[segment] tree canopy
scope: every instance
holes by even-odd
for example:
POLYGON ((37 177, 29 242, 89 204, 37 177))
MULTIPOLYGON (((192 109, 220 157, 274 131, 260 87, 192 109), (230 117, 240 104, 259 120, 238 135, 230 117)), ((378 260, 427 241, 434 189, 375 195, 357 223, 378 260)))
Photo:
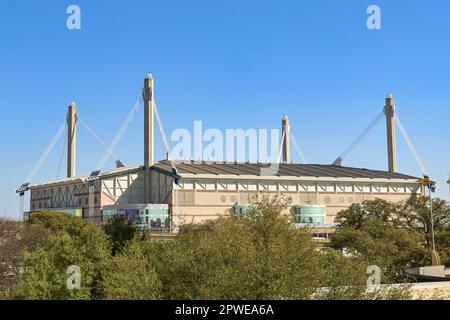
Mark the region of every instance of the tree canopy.
POLYGON ((30 220, 30 225, 40 225, 48 229, 51 233, 46 242, 33 251, 25 252, 24 271, 20 284, 22 297, 28 299, 95 299, 103 297, 103 279, 105 271, 110 262, 110 244, 107 235, 97 226, 87 221, 57 213, 43 212, 33 214, 30 220), (69 266, 78 266, 81 271, 81 288, 73 290, 67 287, 68 271, 69 266))
POLYGON ((117 215, 113 215, 107 222, 103 228, 105 232, 110 238, 112 250, 112 254, 114 255, 122 249, 125 245, 125 244, 136 236, 138 232, 138 230, 131 220, 123 216, 117 215))
MULTIPOLYGON (((78 218, 52 212, 34 213, 28 223, 0 224, 3 249, 0 253, 2 275, 12 267, 16 272, 9 290, 3 276, 0 285, 0 297, 32 299, 270 299, 362 299, 409 298, 407 286, 393 288, 389 286, 367 291, 368 267, 374 265, 381 267, 383 283, 408 281, 405 268, 429 264, 429 224, 426 198, 395 204, 378 199, 353 205, 337 215, 337 229, 328 246, 315 242, 308 228, 296 228, 291 216, 284 214, 289 204, 284 197, 271 197, 262 195, 249 211, 239 217, 225 216, 199 224, 186 224, 181 227, 180 232, 169 241, 157 240, 136 230, 127 220, 113 219, 103 228, 78 218), (70 266, 80 267, 80 289, 67 287, 70 266)), ((436 216, 436 241, 441 254, 448 262, 448 203, 436 199, 433 203, 436 216)))
MULTIPOLYGON (((387 291, 368 294, 366 289, 367 275, 367 265, 361 259, 346 257, 331 248, 318 248, 307 229, 298 229, 293 226, 291 218, 282 213, 286 207, 285 199, 264 197, 245 215, 239 218, 224 217, 201 224, 185 224, 174 241, 166 242, 144 241, 138 246, 135 241, 129 244, 133 249, 134 254, 139 256, 140 265, 139 270, 146 268, 148 277, 138 290, 163 299, 347 299, 377 298, 390 296, 393 292, 387 291), (155 270, 159 281, 154 276, 155 270), (158 286, 156 292, 153 284, 158 286)), ((129 288, 130 292, 121 291, 121 296, 132 296, 132 288, 128 286, 130 281, 123 268, 113 268, 111 277, 119 288, 129 288)), ((120 255, 132 260, 132 256, 126 249, 120 255)), ((396 290, 396 294, 403 297, 407 293, 396 290)))
MULTIPOLYGON (((384 281, 389 282, 393 281, 400 282, 410 279, 405 270, 411 267, 425 266, 431 264, 431 231, 429 198, 421 196, 417 198, 395 204, 379 199, 365 201, 361 204, 353 204, 347 209, 340 212, 337 216, 336 221, 338 225, 336 231, 331 238, 331 246, 353 256, 357 256, 369 263, 376 264, 382 268, 384 281)), ((437 250, 443 258, 443 262, 449 263, 449 206, 444 200, 434 199, 433 204, 437 245, 437 250)))

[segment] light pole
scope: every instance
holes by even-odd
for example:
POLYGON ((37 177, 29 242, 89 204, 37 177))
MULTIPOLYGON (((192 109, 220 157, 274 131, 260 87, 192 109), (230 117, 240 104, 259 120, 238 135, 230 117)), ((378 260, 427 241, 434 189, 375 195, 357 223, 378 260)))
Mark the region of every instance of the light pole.
POLYGON ((424 175, 424 178, 419 181, 421 181, 423 185, 427 186, 429 190, 430 208, 431 227, 432 241, 432 265, 439 265, 441 264, 439 255, 436 250, 435 241, 434 223, 433 208, 433 202, 432 195, 436 190, 436 183, 429 178, 428 176, 424 175))
POLYGON ((431 222, 432 240, 432 247, 434 252, 436 252, 435 243, 434 226, 433 207, 432 193, 432 189, 435 190, 435 187, 432 186, 432 182, 430 180, 430 183, 428 187, 429 189, 430 207, 431 222))

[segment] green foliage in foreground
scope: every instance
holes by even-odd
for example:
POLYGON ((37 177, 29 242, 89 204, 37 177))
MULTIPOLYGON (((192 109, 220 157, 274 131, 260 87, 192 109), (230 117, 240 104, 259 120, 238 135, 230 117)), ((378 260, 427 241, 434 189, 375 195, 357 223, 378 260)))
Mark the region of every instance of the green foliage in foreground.
MULTIPOLYGON (((331 237, 331 247, 344 251, 349 254, 360 258, 368 264, 377 265, 383 269, 383 282, 387 283, 411 281, 405 270, 412 267, 431 265, 431 230, 429 198, 421 197, 395 204, 379 199, 366 201, 361 204, 353 204, 349 209, 341 211, 336 218, 338 225, 337 231, 331 237)), ((443 263, 450 264, 450 207, 444 200, 434 199, 433 203, 436 237, 436 248, 442 258, 443 263)))
MULTIPOLYGON (((18 290, 14 297, 29 299, 385 299, 390 298, 401 299, 409 297, 409 289, 403 286, 368 291, 366 285, 368 276, 367 267, 375 261, 366 255, 346 256, 334 248, 318 248, 307 229, 295 229, 290 218, 282 213, 286 208, 287 204, 284 198, 274 198, 262 197, 247 214, 240 218, 222 217, 217 220, 201 224, 185 224, 173 241, 155 241, 136 234, 130 239, 130 233, 120 234, 120 230, 130 230, 119 221, 114 222, 114 232, 107 235, 103 229, 89 222, 59 214, 45 212, 34 214, 28 226, 45 228, 49 234, 39 245, 26 250, 22 264, 24 271, 19 280, 18 290), (67 288, 66 283, 68 278, 67 267, 77 265, 81 270, 81 288, 72 290, 67 288), (117 248, 113 255, 112 248, 114 244, 112 234, 117 234, 117 248)), ((381 256, 386 252, 374 252, 375 257, 381 256)), ((374 242, 370 237, 362 241, 374 242)))
POLYGON ((161 242, 133 240, 125 250, 114 258, 115 262, 106 278, 106 298, 124 298, 199 299, 347 299, 402 298, 409 297, 406 288, 376 290, 366 294, 367 266, 358 259, 344 257, 337 251, 330 248, 319 250, 313 242, 307 230, 294 229, 289 218, 281 213, 286 206, 285 200, 264 198, 243 218, 221 218, 215 221, 199 225, 188 224, 184 226, 175 240, 170 242, 161 242), (130 263, 136 268, 136 275, 143 277, 143 281, 138 283, 129 272, 130 263))
POLYGON ((115 215, 108 220, 106 224, 103 228, 105 232, 109 237, 111 242, 112 250, 112 254, 114 255, 122 249, 126 245, 127 241, 131 240, 137 235, 138 231, 137 227, 130 220, 123 216, 115 215))
MULTIPOLYGON (((205 225, 187 225, 181 232, 177 240, 170 244, 170 250, 155 263, 157 270, 161 270, 161 280, 164 284, 163 297, 170 299, 308 299, 316 292, 316 288, 334 285, 346 286, 353 285, 360 297, 364 289, 366 276, 364 268, 350 260, 340 256, 334 265, 326 265, 327 254, 321 253, 312 242, 310 234, 305 230, 294 229, 290 220, 280 213, 285 207, 283 200, 266 198, 258 204, 243 219, 223 218, 205 225), (351 265, 352 273, 341 273, 332 268, 340 268, 344 265, 351 265), (334 273, 335 277, 329 275, 334 273)), ((351 297, 354 293, 342 288, 341 296, 351 297)))
POLYGON ((22 297, 26 299, 97 299, 103 297, 103 279, 104 273, 111 260, 109 239, 101 229, 92 223, 57 213, 42 212, 32 215, 30 223, 36 225, 41 225, 49 229, 52 233, 44 244, 34 251, 25 254, 24 272, 20 284, 22 297), (80 290, 71 290, 67 288, 67 267, 75 265, 81 268, 81 285, 80 290))
POLYGON ((132 241, 117 255, 113 257, 112 262, 105 276, 104 283, 105 297, 109 299, 128 299, 137 300, 156 299, 160 298, 161 282, 157 273, 144 249, 144 242, 137 238, 132 241))

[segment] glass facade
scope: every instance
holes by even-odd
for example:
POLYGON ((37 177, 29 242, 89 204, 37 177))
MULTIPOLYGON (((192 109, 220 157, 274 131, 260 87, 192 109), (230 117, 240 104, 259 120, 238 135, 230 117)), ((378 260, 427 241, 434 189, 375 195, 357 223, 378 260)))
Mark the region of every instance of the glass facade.
POLYGON ((135 225, 140 228, 147 231, 170 231, 170 216, 168 207, 149 207, 151 208, 133 209, 118 209, 114 208, 108 209, 104 209, 102 212, 103 217, 102 220, 104 224, 112 217, 116 215, 124 217, 134 222, 135 225))
POLYGON ((170 231, 170 217, 168 208, 152 208, 150 209, 140 210, 138 219, 136 221, 137 225, 145 230, 154 231, 170 231))
POLYGON ((295 207, 296 211, 296 215, 295 217, 296 223, 317 224, 322 224, 322 226, 325 222, 325 206, 319 205, 299 205, 295 207))

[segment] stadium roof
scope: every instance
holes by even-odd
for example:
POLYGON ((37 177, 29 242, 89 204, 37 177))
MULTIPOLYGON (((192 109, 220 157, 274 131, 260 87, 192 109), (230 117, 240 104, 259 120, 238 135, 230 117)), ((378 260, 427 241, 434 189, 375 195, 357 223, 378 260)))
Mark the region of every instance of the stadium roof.
MULTIPOLYGON (((187 161, 181 162, 174 162, 180 176, 181 175, 206 175, 259 176, 265 176, 269 175, 279 177, 290 177, 345 178, 381 179, 412 180, 417 180, 420 178, 404 174, 358 168, 345 167, 330 165, 308 164, 276 164, 271 171, 271 164, 263 163, 246 163, 187 161)), ((171 165, 170 161, 164 160, 155 164, 152 169, 169 174, 171 173, 171 165)))
MULTIPOLYGON (((320 178, 324 179, 328 178, 339 179, 398 180, 416 181, 420 178, 400 173, 391 173, 384 171, 330 165, 310 164, 273 164, 271 169, 271 164, 265 163, 212 162, 197 161, 175 161, 174 163, 180 177, 190 177, 207 178, 216 177, 237 178, 256 178, 261 177, 294 179, 298 178, 311 179, 320 178)), ((95 178, 102 179, 141 171, 145 168, 140 165, 135 165, 103 171, 97 174, 95 178)), ((84 175, 75 177, 32 185, 31 188, 38 188, 63 184, 84 182, 89 179, 90 175, 84 175)), ((153 170, 169 175, 173 175, 171 162, 167 160, 156 162, 152 167, 153 170)))

